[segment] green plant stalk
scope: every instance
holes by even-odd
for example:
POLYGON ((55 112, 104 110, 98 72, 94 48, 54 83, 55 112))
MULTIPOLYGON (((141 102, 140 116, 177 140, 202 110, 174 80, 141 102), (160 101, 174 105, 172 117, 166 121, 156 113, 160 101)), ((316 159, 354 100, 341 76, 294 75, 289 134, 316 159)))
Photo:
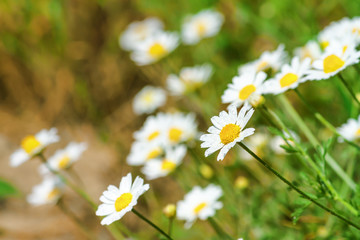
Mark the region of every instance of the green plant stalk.
POLYGON ((342 83, 348 91, 349 92, 353 99, 358 105, 360 108, 360 102, 357 98, 355 94, 349 85, 345 80, 341 74, 342 73, 338 73, 338 76, 342 83))
MULTIPOLYGON (((278 96, 278 97, 285 109, 303 132, 315 149, 316 145, 321 147, 320 143, 318 141, 304 122, 290 103, 286 97, 282 94, 278 96)), ((325 157, 325 160, 338 176, 343 179, 351 189, 355 191, 356 189, 356 184, 346 173, 331 156, 332 155, 327 154, 325 157)))
POLYGON ((292 140, 299 151, 303 158, 311 167, 317 174, 328 189, 334 199, 335 200, 339 202, 345 207, 353 214, 358 217, 359 213, 351 204, 350 204, 343 199, 341 197, 326 177, 320 170, 319 168, 309 155, 306 152, 298 142, 292 137, 290 132, 280 118, 272 111, 266 108, 264 108, 275 120, 276 118, 277 125, 282 129, 290 136, 290 140, 292 140))
POLYGON ((170 236, 161 229, 156 225, 141 214, 133 208, 131 211, 141 219, 157 230, 157 231, 165 237, 170 240, 173 240, 170 236))
POLYGON ((253 152, 246 146, 241 142, 238 142, 239 146, 241 147, 251 155, 261 164, 270 171, 282 181, 297 192, 303 197, 307 199, 316 205, 345 222, 359 230, 360 230, 360 226, 347 219, 341 215, 337 213, 320 203, 316 201, 317 200, 311 197, 311 196, 304 192, 294 185, 279 173, 253 152))
POLYGON ((209 216, 208 221, 219 237, 224 240, 224 239, 228 239, 230 240, 232 239, 221 227, 211 216, 210 218, 209 216))

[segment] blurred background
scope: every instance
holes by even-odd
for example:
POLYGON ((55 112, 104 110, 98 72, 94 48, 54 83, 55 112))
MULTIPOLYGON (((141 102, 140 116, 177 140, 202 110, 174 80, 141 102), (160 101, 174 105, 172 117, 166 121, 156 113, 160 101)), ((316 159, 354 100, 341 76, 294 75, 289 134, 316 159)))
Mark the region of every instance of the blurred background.
MULTIPOLYGON (((72 141, 86 141, 90 147, 74 167, 82 179, 85 187, 93 199, 97 199, 108 184, 115 184, 129 171, 140 172, 126 165, 125 160, 133 140, 132 133, 141 127, 146 116, 136 116, 132 110, 132 98, 142 87, 149 84, 163 87, 168 73, 177 73, 181 67, 208 62, 213 64, 215 73, 207 87, 214 89, 218 94, 208 99, 214 108, 208 110, 214 115, 226 106, 221 105, 220 96, 237 71, 239 65, 255 59, 264 51, 274 49, 283 42, 290 54, 295 47, 304 45, 309 39, 315 39, 318 32, 332 21, 355 16, 360 13, 360 0, 306 0, 302 1, 284 0, 245 0, 241 1, 229 0, 169 1, 153 0, 63 0, 41 0, 37 1, 21 0, 1 0, 0 6, 0 176, 13 184, 21 192, 18 196, 0 200, 0 239, 87 239, 70 219, 54 206, 31 207, 24 198, 41 179, 37 171, 40 161, 32 160, 17 168, 9 168, 9 155, 17 149, 22 138, 29 134, 33 134, 44 128, 57 127, 62 140, 47 150, 48 154, 72 141), (164 22, 166 30, 179 32, 184 18, 206 8, 213 8, 224 14, 225 21, 219 35, 202 41, 194 46, 181 45, 164 60, 149 66, 138 67, 130 59, 128 53, 119 48, 118 37, 130 22, 156 16, 164 22), (171 59, 171 68, 166 64, 171 59)), ((337 116, 352 116, 352 108, 343 106, 346 100, 332 88, 324 90, 324 83, 319 83, 306 93, 316 107, 329 117, 335 110, 340 114, 332 117, 334 125, 338 126, 346 119, 337 116)), ((165 187, 161 179, 152 182, 151 197, 157 199, 157 210, 152 217, 160 219, 162 205, 182 199, 183 192, 171 178, 165 187)), ((70 189, 64 198, 67 203, 86 224, 97 232, 99 239, 111 239, 92 212, 70 189)), ((254 231, 263 226, 281 225, 293 234, 291 239, 314 239, 314 230, 295 231, 303 227, 290 223, 264 223, 260 218, 254 231)), ((137 221, 134 216, 129 214, 122 221, 134 232, 153 232, 148 227, 137 221)), ((162 110, 179 107, 187 111, 196 111, 187 99, 170 99, 162 110)), ((260 200, 269 198, 261 188, 254 190, 260 200)), ((208 121, 199 119, 201 132, 207 130, 208 121)), ((149 203, 139 207, 145 212, 153 212, 149 203)), ((208 97, 205 89, 200 91, 202 99, 208 97)), ((200 225, 199 229, 207 229, 206 225, 200 225)), ((316 219, 307 220, 316 224, 316 219)), ((299 105, 299 111, 305 111, 299 105)))

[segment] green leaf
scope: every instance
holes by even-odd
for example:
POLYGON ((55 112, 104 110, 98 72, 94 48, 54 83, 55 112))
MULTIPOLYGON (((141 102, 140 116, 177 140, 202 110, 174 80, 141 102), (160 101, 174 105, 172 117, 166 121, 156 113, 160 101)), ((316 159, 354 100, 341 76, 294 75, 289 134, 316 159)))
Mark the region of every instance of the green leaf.
POLYGON ((293 224, 296 224, 300 217, 304 211, 311 203, 312 202, 304 198, 299 198, 295 200, 295 205, 296 203, 297 207, 293 213, 291 214, 293 222, 293 224))
POLYGON ((4 198, 10 196, 18 194, 18 190, 13 186, 9 183, 2 179, 0 179, 0 198, 4 198))

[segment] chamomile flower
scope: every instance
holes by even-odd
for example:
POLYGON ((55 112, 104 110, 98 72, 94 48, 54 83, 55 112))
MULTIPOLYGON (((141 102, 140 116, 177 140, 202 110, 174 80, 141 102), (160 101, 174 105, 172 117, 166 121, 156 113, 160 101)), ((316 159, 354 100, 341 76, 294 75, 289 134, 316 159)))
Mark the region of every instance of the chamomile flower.
POLYGON ((22 141, 21 144, 21 148, 15 151, 10 157, 10 164, 12 167, 16 167, 40 153, 46 147, 52 143, 58 142, 59 141, 59 137, 57 134, 57 130, 56 128, 52 128, 49 130, 43 129, 38 133, 34 135, 30 135, 25 137, 22 141))
MULTIPOLYGON (((360 139, 360 115, 357 120, 355 119, 350 119, 344 124, 340 126, 337 130, 341 136, 343 138, 349 141, 353 141, 359 139, 360 139)), ((341 137, 339 140, 342 141, 341 137)))
POLYGON ((224 20, 224 18, 222 14, 216 11, 212 10, 202 10, 202 11, 190 17, 186 18, 184 23, 182 26, 182 39, 185 45, 192 45, 197 44, 200 40, 204 38, 208 38, 214 36, 219 32, 224 20))
POLYGON ((167 123, 165 127, 165 140, 164 140, 166 145, 170 145, 172 146, 179 143, 183 142, 187 142, 192 140, 196 137, 197 133, 197 124, 195 120, 195 115, 191 113, 187 114, 176 112, 177 113, 168 114, 167 117, 167 123))
POLYGON ((153 112, 158 108, 164 105, 166 101, 166 94, 164 90, 162 88, 150 86, 145 86, 144 88, 137 93, 134 99, 133 104, 133 109, 135 113, 139 115, 144 114, 144 113, 149 114, 153 112))
POLYGON ((130 51, 135 50, 138 44, 139 44, 147 38, 158 32, 162 31, 163 29, 163 23, 158 19, 154 17, 151 17, 146 19, 142 21, 136 21, 128 25, 128 26, 124 32, 123 32, 119 38, 119 43, 121 47, 125 50, 130 51))
POLYGON ((234 105, 230 105, 228 113, 225 111, 220 112, 219 116, 215 116, 211 118, 211 122, 215 125, 208 129, 209 134, 205 134, 200 137, 200 140, 204 142, 201 144, 201 148, 208 148, 205 152, 205 157, 206 157, 218 150, 221 149, 218 155, 217 160, 223 160, 228 151, 238 142, 242 141, 245 138, 253 134, 255 130, 254 128, 250 128, 244 129, 247 123, 255 111, 246 104, 241 108, 241 109, 238 115, 237 110, 234 105))
POLYGON ((167 87, 172 95, 182 95, 187 92, 191 92, 200 87, 206 82, 208 81, 212 74, 212 66, 209 64, 202 64, 204 65, 199 65, 192 67, 186 67, 181 69, 178 77, 176 74, 170 74, 167 79, 167 87))
POLYGON ((223 203, 217 200, 223 195, 222 189, 218 186, 211 184, 207 186, 207 187, 203 189, 199 186, 195 186, 190 192, 185 195, 184 200, 179 201, 177 204, 177 218, 181 220, 186 220, 185 228, 190 228, 197 218, 204 220, 215 215, 216 210, 223 208, 223 203))
POLYGON ((238 71, 239 75, 254 70, 258 72, 262 71, 266 71, 271 68, 272 72, 277 72, 280 68, 285 62, 287 57, 287 53, 285 52, 285 48, 283 44, 280 44, 277 49, 271 52, 267 51, 263 52, 259 59, 256 60, 239 67, 238 71))
POLYGON ((158 158, 147 161, 141 171, 146 177, 146 179, 151 180, 162 177, 166 176, 173 171, 174 171, 177 166, 182 162, 184 157, 186 153, 186 148, 184 145, 180 145, 173 148, 167 148, 165 152, 165 156, 162 158, 158 158))
POLYGON ((162 113, 158 113, 157 115, 153 116, 149 116, 145 121, 141 129, 137 131, 134 133, 134 137, 137 141, 142 142, 163 142, 164 136, 164 128, 168 123, 168 118, 166 114, 162 113))
POLYGON ((137 204, 137 200, 140 196, 149 189, 149 184, 144 184, 143 178, 137 177, 136 178, 133 184, 132 181, 132 177, 131 173, 128 173, 127 176, 123 177, 118 188, 113 185, 109 185, 107 190, 105 190, 99 200, 103 203, 97 208, 96 214, 98 216, 107 216, 101 220, 101 225, 108 225, 115 221, 116 221, 123 217, 127 212, 131 211, 133 207, 137 204))
POLYGON ((358 45, 360 44, 360 17, 355 17, 355 19, 354 17, 349 25, 349 32, 353 37, 357 46, 358 45))
POLYGON ((294 57, 292 60, 290 65, 288 64, 283 65, 280 72, 276 74, 274 78, 269 80, 265 82, 263 89, 263 93, 279 94, 284 92, 289 89, 293 89, 297 87, 301 83, 307 80, 305 77, 305 73, 310 69, 310 65, 311 59, 307 58, 300 62, 299 57, 294 57))
POLYGON ((41 184, 34 186, 32 190, 32 193, 27 196, 27 201, 31 204, 36 206, 46 204, 55 204, 59 199, 62 195, 64 190, 65 184, 56 176, 52 176, 50 177, 46 177, 41 184))
POLYGON ((133 166, 137 166, 142 165, 146 162, 152 159, 157 158, 163 155, 164 151, 163 147, 158 143, 160 142, 134 142, 131 148, 130 153, 127 158, 126 160, 129 165, 133 166))
POLYGON ((351 20, 346 17, 338 21, 335 21, 330 24, 321 31, 318 35, 318 40, 322 48, 325 49, 329 46, 330 41, 335 40, 341 40, 341 38, 349 33, 349 25, 351 20))
POLYGON ((354 46, 347 46, 346 48, 341 44, 335 42, 330 46, 326 50, 322 55, 320 59, 313 62, 312 67, 315 69, 307 71, 308 75, 305 79, 312 80, 316 80, 327 79, 335 75, 344 69, 348 66, 355 64, 359 62, 360 52, 356 50, 354 46))
POLYGON ((311 40, 307 42, 305 46, 297 48, 294 51, 294 55, 300 58, 301 62, 302 61, 307 58, 311 58, 311 62, 320 58, 322 52, 320 46, 316 41, 312 40, 311 40))
POLYGON ((262 85, 265 80, 267 75, 263 72, 257 72, 253 69, 245 72, 239 76, 235 76, 232 80, 232 84, 228 84, 228 90, 227 88, 221 98, 223 103, 230 103, 237 107, 241 106, 245 102, 256 105, 256 101, 257 103, 260 97, 261 99, 262 89, 262 85))
POLYGON ((178 42, 179 38, 176 33, 164 32, 158 32, 151 36, 146 39, 137 45, 131 55, 131 59, 138 65, 141 66, 150 64, 156 62, 162 58, 166 56, 171 52, 178 46, 178 42))

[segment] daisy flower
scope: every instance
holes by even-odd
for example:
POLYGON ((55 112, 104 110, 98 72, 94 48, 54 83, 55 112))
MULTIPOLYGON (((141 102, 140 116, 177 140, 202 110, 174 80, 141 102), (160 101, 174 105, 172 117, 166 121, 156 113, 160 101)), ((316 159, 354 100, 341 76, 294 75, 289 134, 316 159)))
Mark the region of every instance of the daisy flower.
POLYGON ((174 74, 170 74, 167 79, 167 87, 172 95, 182 95, 187 92, 191 92, 200 87, 206 82, 207 82, 212 74, 212 66, 209 64, 202 64, 204 65, 199 65, 192 67, 185 67, 180 70, 179 76, 174 74))
POLYGON ((176 33, 164 32, 159 32, 149 37, 137 45, 131 55, 131 59, 138 65, 141 66, 150 64, 156 62, 167 55, 171 52, 178 46, 178 42, 179 38, 176 33))
POLYGON ((179 201, 177 204, 177 218, 181 220, 186 220, 185 228, 190 228, 197 218, 204 220, 215 215, 215 211, 223 207, 223 203, 217 200, 223 195, 222 189, 218 186, 211 184, 203 189, 199 186, 195 186, 190 192, 185 195, 184 200, 179 201))
POLYGON ((320 58, 322 52, 320 46, 316 41, 312 40, 310 41, 308 41, 305 46, 296 48, 294 51, 294 55, 300 58, 301 61, 307 58, 311 58, 311 62, 320 58))
POLYGON ((31 204, 36 206, 46 204, 55 204, 59 199, 62 195, 64 190, 65 184, 56 176, 52 176, 50 177, 46 177, 42 183, 33 187, 32 192, 32 193, 27 196, 27 201, 31 204))
POLYGON ((134 137, 137 141, 142 142, 162 142, 164 137, 164 126, 166 126, 168 122, 168 118, 166 114, 162 113, 159 113, 155 116, 149 116, 145 121, 141 129, 135 132, 134 133, 134 137))
POLYGON ((330 47, 326 48, 326 50, 322 55, 320 59, 313 62, 312 67, 315 69, 307 71, 308 75, 305 79, 312 80, 316 80, 327 79, 335 75, 344 69, 348 66, 355 64, 359 62, 360 52, 356 50, 354 46, 348 46, 345 48, 342 44, 334 42, 330 47))
POLYGON ((133 109, 136 114, 140 115, 144 113, 149 114, 153 112, 158 108, 164 105, 166 101, 166 95, 165 91, 161 88, 150 86, 145 86, 144 88, 137 93, 134 99, 133 104, 133 109))
POLYGON ((146 19, 142 21, 136 21, 128 25, 128 26, 124 32, 123 32, 119 38, 119 43, 121 47, 125 50, 130 51, 135 50, 138 44, 139 44, 147 38, 163 30, 163 23, 158 19, 154 17, 151 17, 146 19))
POLYGON ((239 75, 254 70, 258 72, 262 71, 266 71, 271 68, 272 72, 277 72, 280 68, 285 62, 287 57, 287 53, 285 52, 285 48, 283 44, 280 44, 276 50, 271 52, 267 51, 263 52, 259 59, 256 60, 239 67, 238 70, 239 75))
POLYGON ((202 11, 190 17, 186 18, 182 26, 182 39, 185 45, 192 45, 197 44, 200 40, 204 38, 208 38, 214 36, 219 32, 224 20, 224 18, 222 14, 216 11, 212 10, 202 10, 202 11))
POLYGON ((288 64, 283 65, 280 72, 276 74, 274 78, 269 80, 265 82, 263 89, 263 93, 279 94, 284 92, 289 89, 293 89, 297 87, 301 83, 307 80, 305 77, 305 73, 310 69, 311 59, 307 58, 300 62, 299 57, 294 57, 292 60, 290 65, 288 64))
POLYGON ((179 143, 193 140, 197 134, 197 124, 195 120, 195 115, 190 113, 188 114, 181 113, 177 113, 168 114, 167 117, 167 123, 165 127, 165 140, 164 140, 166 145, 170 145, 172 146, 179 143))
POLYGON ((20 165, 38 154, 44 150, 44 148, 51 144, 59 141, 59 137, 57 134, 57 130, 56 128, 52 128, 49 130, 43 129, 38 133, 34 135, 30 135, 25 137, 22 141, 21 144, 21 148, 15 151, 10 157, 10 164, 12 167, 16 167, 20 165))
POLYGON ((148 161, 152 159, 157 158, 163 155, 164 151, 163 147, 157 142, 149 142, 151 143, 145 142, 134 142, 131 148, 130 153, 127 158, 126 160, 129 165, 133 166, 137 166, 142 165, 148 161))
POLYGON ((100 199, 102 203, 98 208, 96 212, 96 216, 107 216, 101 220, 101 225, 108 225, 115 221, 116 221, 123 217, 125 213, 131 211, 133 207, 137 204, 137 200, 143 193, 149 189, 149 184, 144 184, 143 178, 137 177, 136 178, 133 184, 132 181, 132 177, 131 173, 128 173, 127 176, 123 177, 118 188, 112 185, 108 186, 108 189, 104 191, 100 199))
MULTIPOLYGON (((344 124, 340 126, 337 130, 341 137, 349 141, 353 141, 359 139, 360 139, 360 115, 357 120, 355 119, 350 119, 344 124)), ((340 138, 339 140, 341 141, 344 140, 340 138)))
POLYGON ((244 129, 247 123, 255 111, 246 104, 240 109, 239 115, 235 106, 231 105, 229 107, 229 112, 224 111, 220 112, 219 116, 215 116, 211 118, 211 122, 215 125, 208 129, 209 134, 205 134, 200 137, 200 140, 204 142, 201 144, 201 148, 208 148, 205 152, 205 157, 206 157, 218 150, 221 149, 218 155, 217 160, 223 160, 228 151, 238 142, 242 141, 244 138, 249 136, 253 134, 255 130, 254 128, 250 128, 244 129))
POLYGON ((238 107, 242 105, 243 103, 247 102, 254 105, 258 102, 261 97, 262 93, 261 87, 267 76, 264 72, 258 72, 257 74, 254 69, 234 77, 231 84, 228 84, 228 90, 227 88, 221 98, 223 103, 230 103, 238 107))
POLYGON ((340 40, 343 36, 348 34, 349 32, 349 27, 351 20, 346 17, 338 21, 335 21, 330 24, 321 31, 318 35, 318 40, 322 48, 325 49, 329 46, 330 41, 335 40, 340 40))
POLYGON ((183 145, 179 145, 172 149, 173 148, 167 148, 165 152, 165 156, 162 158, 158 158, 147 161, 141 171, 146 177, 146 179, 151 180, 162 177, 166 176, 173 171, 174 171, 177 166, 182 162, 184 157, 186 153, 186 147, 183 145))

